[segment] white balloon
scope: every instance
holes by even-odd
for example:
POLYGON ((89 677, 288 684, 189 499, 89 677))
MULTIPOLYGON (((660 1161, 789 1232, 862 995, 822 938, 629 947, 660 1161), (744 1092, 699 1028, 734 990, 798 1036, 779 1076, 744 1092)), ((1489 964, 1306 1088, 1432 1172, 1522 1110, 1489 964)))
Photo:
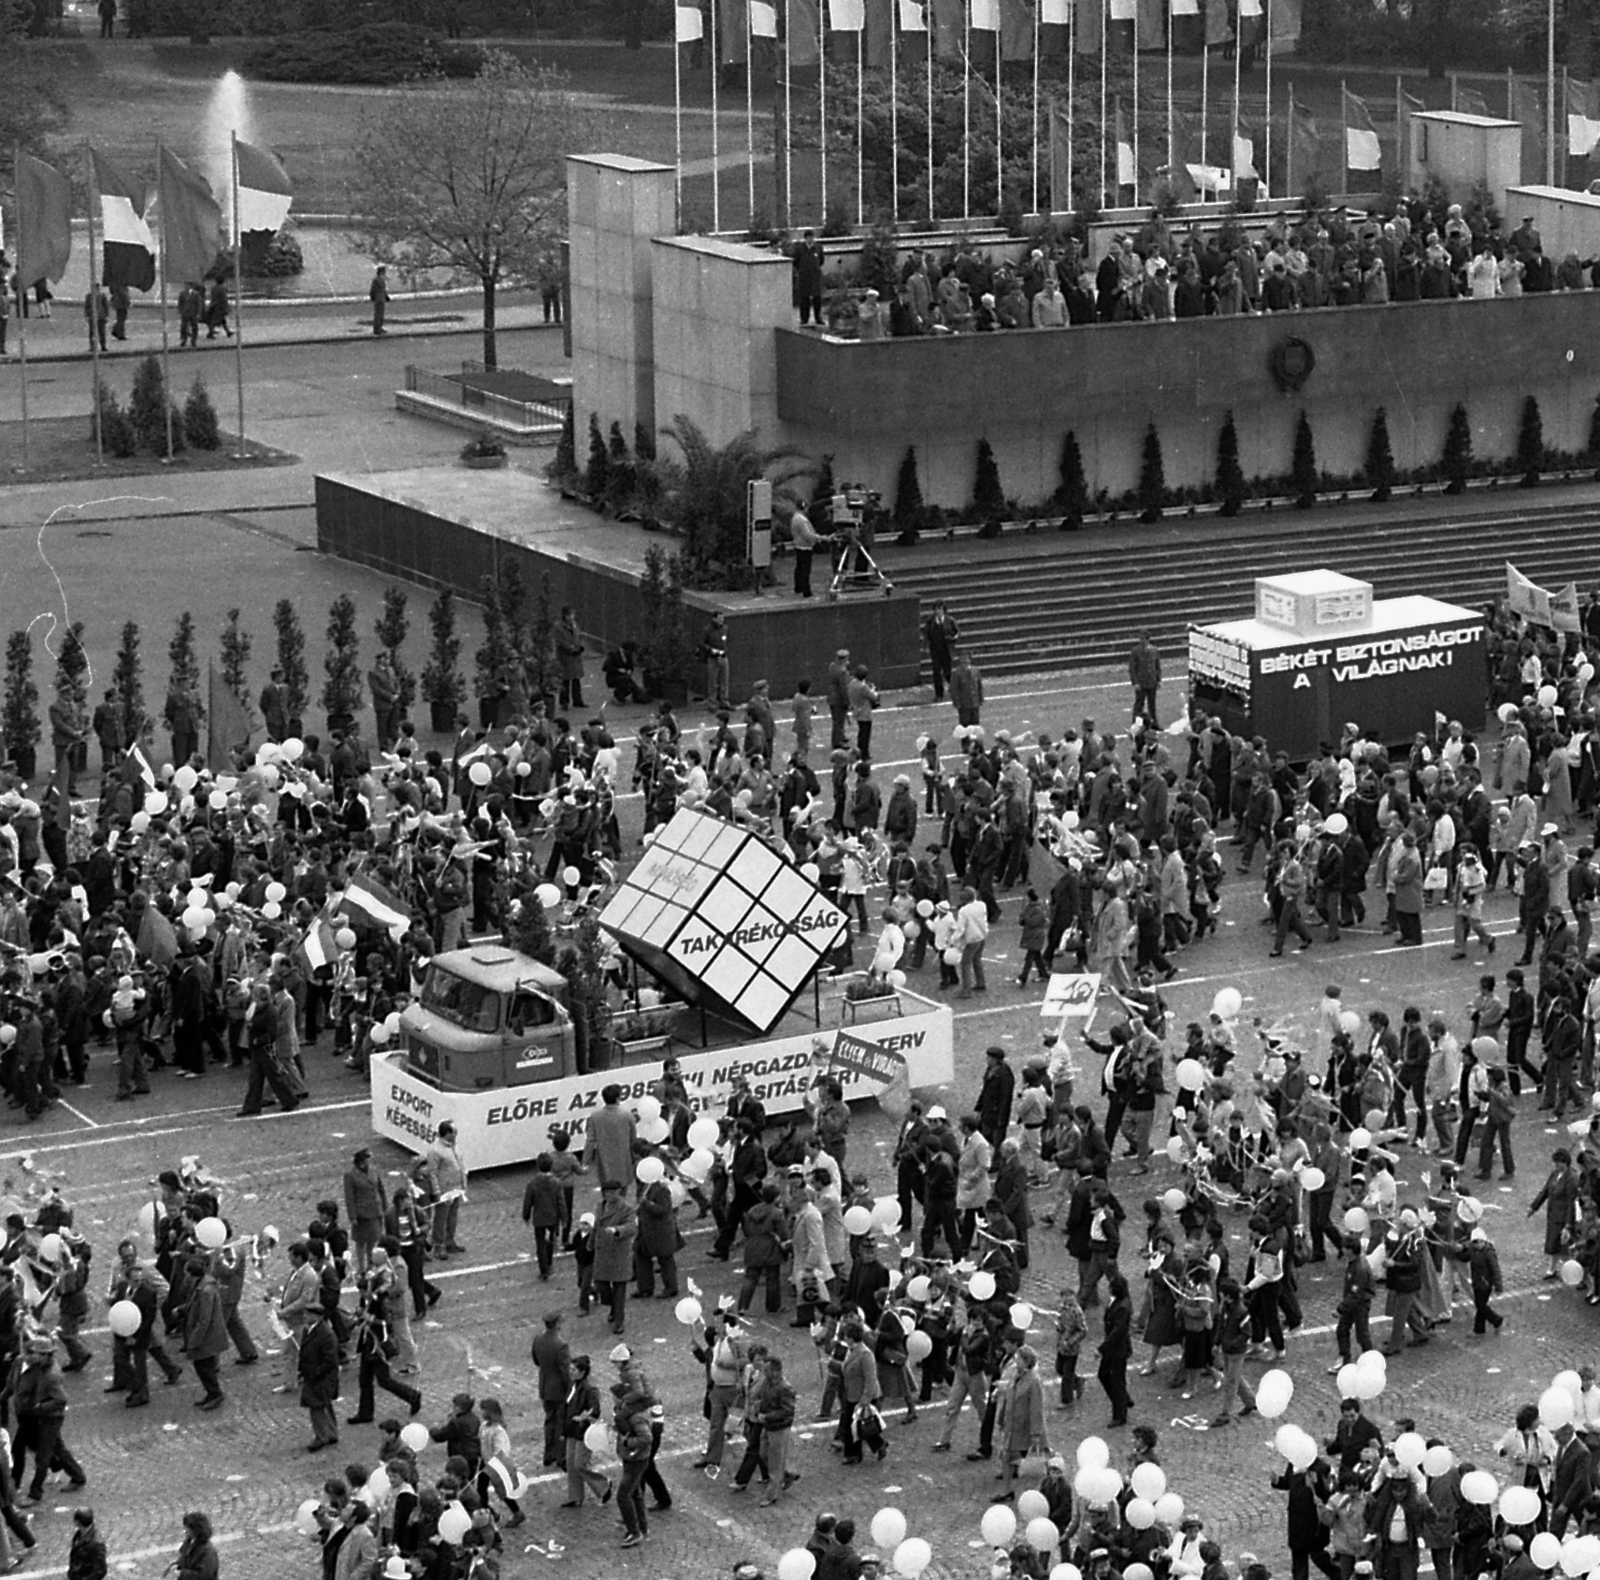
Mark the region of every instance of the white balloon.
POLYGON ((1124 1507, 1124 1517, 1129 1525, 1137 1530, 1148 1529, 1156 1523, 1156 1515, 1153 1503, 1140 1497, 1135 1497, 1124 1507))
POLYGON ((311 1498, 301 1502, 297 1509, 294 1519, 295 1528, 301 1534, 308 1537, 316 1535, 320 1529, 316 1516, 321 1506, 319 1499, 311 1498))
POLYGON ((634 1106, 636 1118, 642 1122, 653 1120, 660 1117, 662 1112, 662 1106, 659 1099, 651 1095, 645 1095, 638 1099, 634 1106))
POLYGON ((812 1552, 804 1548, 790 1550, 783 1554, 777 1565, 777 1580, 812 1580, 816 1567, 816 1557, 812 1552))
POLYGON ((930 1544, 921 1538, 908 1538, 900 1543, 894 1551, 893 1564, 896 1571, 907 1580, 916 1580, 932 1562, 932 1552, 930 1544))
POLYGON ((991 1547, 1008 1547, 1016 1532, 1019 1515, 1003 1504, 990 1506, 984 1513, 981 1523, 981 1532, 985 1542, 991 1547))
POLYGON ((718 1138, 719 1131, 718 1122, 713 1118, 704 1116, 692 1122, 687 1133, 687 1141, 691 1149, 709 1149, 715 1146, 718 1138))
POLYGON ((1416 1469, 1422 1466, 1427 1450, 1426 1440, 1417 1432, 1407 1432, 1399 1435, 1394 1442, 1393 1451, 1396 1459, 1400 1465, 1407 1469, 1416 1469))
POLYGON ((900 1510, 893 1508, 883 1508, 875 1514, 870 1525, 872 1540, 877 1547, 888 1549, 896 1548, 907 1538, 907 1518, 900 1510))
POLYGON ((1145 1460, 1133 1468, 1130 1479, 1132 1489, 1135 1495, 1152 1503, 1161 1498, 1166 1490, 1167 1482, 1164 1470, 1157 1464, 1145 1460))
POLYGON ((606 1429, 603 1423, 596 1421, 588 1426, 584 1434, 584 1444, 593 1453, 599 1453, 605 1451, 607 1444, 607 1438, 606 1429))
POLYGON ((1037 1489, 1029 1489, 1018 1496, 1016 1507, 1017 1519, 1025 1525, 1033 1519, 1048 1515, 1049 1511, 1049 1501, 1043 1493, 1037 1489))
POLYGON ((1184 1503, 1181 1495, 1169 1491, 1156 1500, 1155 1507, 1158 1521, 1174 1531, 1183 1517, 1184 1503))
POLYGON ((139 1331, 142 1321, 142 1314, 138 1305, 129 1300, 120 1300, 111 1307, 108 1320, 113 1333, 116 1337, 130 1338, 139 1331))
POLYGON ((993 1298, 997 1287, 994 1275, 985 1270, 980 1270, 972 1274, 968 1286, 968 1291, 973 1300, 981 1303, 993 1298))
POLYGON ((661 1158, 654 1156, 646 1156, 639 1160, 635 1169, 637 1180, 646 1185, 653 1184, 664 1177, 665 1166, 661 1158))
POLYGON ((429 1429, 420 1422, 412 1421, 403 1426, 400 1436, 402 1443, 415 1454, 423 1452, 430 1441, 429 1429))
MULTIPOLYGON (((861 1236, 870 1232, 873 1226, 872 1210, 863 1205, 858 1204, 849 1208, 843 1215, 843 1226, 847 1234, 853 1237, 861 1236)), ((884 1546, 899 1544, 879 1543, 884 1546)))
POLYGON ((683 1325, 691 1325, 701 1319, 703 1312, 700 1301, 691 1295, 679 1299, 674 1309, 676 1320, 683 1325))
POLYGON ((213 1250, 221 1248, 227 1241, 227 1227, 221 1219, 214 1217, 207 1217, 198 1222, 195 1232, 196 1238, 203 1247, 213 1250))
POLYGON ((471 1528, 471 1516, 460 1503, 452 1503, 439 1517, 437 1527, 439 1535, 445 1542, 453 1545, 460 1542, 471 1528))
POLYGON ((1105 1468, 1110 1463, 1110 1451, 1108 1445, 1099 1437, 1091 1436, 1085 1438, 1079 1443, 1076 1453, 1076 1461, 1079 1467, 1105 1468))

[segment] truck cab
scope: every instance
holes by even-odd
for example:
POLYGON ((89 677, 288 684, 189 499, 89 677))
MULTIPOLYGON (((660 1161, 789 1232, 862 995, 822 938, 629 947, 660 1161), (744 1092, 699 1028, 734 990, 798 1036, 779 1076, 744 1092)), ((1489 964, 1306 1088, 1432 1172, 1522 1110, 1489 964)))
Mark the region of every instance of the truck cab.
POLYGON ((502 945, 484 944, 438 954, 430 960, 420 997, 403 1011, 401 1022, 406 1068, 416 1077, 445 1091, 471 1092, 514 1087, 578 1074, 576 1037, 571 1016, 568 983, 553 970, 502 945))

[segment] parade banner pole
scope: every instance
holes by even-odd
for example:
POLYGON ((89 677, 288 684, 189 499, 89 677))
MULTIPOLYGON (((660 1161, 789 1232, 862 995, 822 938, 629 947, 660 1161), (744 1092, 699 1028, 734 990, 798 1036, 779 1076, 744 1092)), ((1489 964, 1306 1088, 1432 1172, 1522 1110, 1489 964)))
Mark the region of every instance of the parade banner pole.
POLYGON ((865 19, 863 15, 862 26, 856 30, 857 44, 856 103, 857 175, 857 227, 864 226, 864 89, 863 84, 865 19))
POLYGON ((1075 66, 1077 35, 1076 23, 1078 0, 1069 0, 1068 66, 1067 89, 1067 121, 1068 125, 1066 187, 1065 198, 1052 187, 1051 200, 1052 213, 1071 209, 1073 202, 1073 162, 1075 150, 1075 66))
POLYGON ((783 101, 784 107, 784 223, 786 228, 792 224, 793 207, 792 178, 793 144, 792 137, 792 85, 790 52, 792 35, 792 19, 791 0, 785 0, 783 101))
POLYGON ((1167 163, 1169 190, 1174 190, 1176 165, 1175 139, 1174 82, 1172 0, 1168 0, 1165 16, 1166 36, 1167 163))
POLYGON ((971 35, 970 12, 972 0, 964 1, 963 78, 963 220, 970 218, 970 197, 971 93, 971 35))
POLYGON ((931 0, 929 0, 924 15, 925 25, 927 150, 928 172, 928 210, 930 227, 934 225, 936 216, 934 142, 933 38, 934 24, 931 0))
POLYGON ((1295 105, 1292 80, 1288 86, 1288 104, 1286 122, 1286 159, 1284 195, 1291 198, 1295 190, 1293 183, 1293 162, 1295 135, 1294 127, 1295 105))
POLYGON ((1003 35, 998 25, 994 32, 996 65, 995 102, 996 145, 996 215, 1003 209, 1003 142, 1001 97, 1002 89, 1003 35))
POLYGON ((677 214, 681 219, 682 207, 683 125, 682 113, 681 68, 682 46, 677 37, 675 9, 674 30, 674 95, 675 157, 674 170, 675 204, 677 214))
POLYGON ((1039 214, 1039 138, 1040 125, 1039 106, 1039 67, 1041 48, 1042 0, 1034 0, 1033 80, 1032 149, 1032 192, 1031 209, 1034 214, 1039 214))
POLYGON ((828 61, 827 42, 827 0, 818 0, 819 133, 820 153, 820 188, 819 195, 821 211, 819 230, 827 219, 828 135, 826 104, 826 78, 828 61))
POLYGON ((234 243, 236 387, 238 422, 238 444, 234 459, 242 460, 246 457, 243 351, 244 341, 242 305, 242 234, 238 147, 237 131, 231 133, 233 202, 233 239, 234 243))
POLYGON ((709 7, 711 27, 711 61, 712 155, 711 160, 713 233, 720 232, 719 99, 720 57, 720 38, 718 29, 720 0, 712 0, 709 7))
POLYGON ((1232 197, 1237 199, 1238 193, 1237 149, 1240 126, 1240 107, 1242 56, 1242 19, 1236 12, 1234 24, 1234 77, 1231 133, 1227 150, 1227 167, 1229 174, 1229 190, 1232 197))
POLYGON ((1133 28, 1132 61, 1132 151, 1133 155, 1132 186, 1133 205, 1137 208, 1139 197, 1139 161, 1140 145, 1139 122, 1139 27, 1136 13, 1133 28))
MULTIPOLYGON (((1200 151, 1200 163, 1203 170, 1207 166, 1208 145, 1209 93, 1209 60, 1210 42, 1207 36, 1202 49, 1202 89, 1200 151)), ((1208 25, 1203 16, 1203 26, 1208 25)), ((1216 196, 1214 187, 1212 197, 1216 196)))

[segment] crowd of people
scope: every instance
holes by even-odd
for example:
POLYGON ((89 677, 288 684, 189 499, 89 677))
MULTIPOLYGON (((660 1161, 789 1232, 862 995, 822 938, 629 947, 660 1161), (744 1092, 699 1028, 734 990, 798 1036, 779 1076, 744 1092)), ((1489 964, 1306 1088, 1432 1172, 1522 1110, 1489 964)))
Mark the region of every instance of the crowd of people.
MULTIPOLYGON (((974 247, 962 246, 941 258, 914 251, 903 262, 895 291, 865 290, 857 306, 855 330, 861 339, 1267 313, 1421 300, 1489 299, 1600 286, 1600 259, 1547 255, 1532 215, 1507 231, 1479 210, 1452 203, 1442 220, 1418 200, 1385 217, 1339 210, 1301 221, 1275 214, 1253 235, 1238 225, 1173 227, 1155 217, 1137 232, 1114 235, 1097 263, 1076 236, 1029 247, 1019 261, 1000 261, 974 247)), ((795 251, 796 299, 805 323, 813 298, 806 283, 820 268, 805 242, 795 251)))

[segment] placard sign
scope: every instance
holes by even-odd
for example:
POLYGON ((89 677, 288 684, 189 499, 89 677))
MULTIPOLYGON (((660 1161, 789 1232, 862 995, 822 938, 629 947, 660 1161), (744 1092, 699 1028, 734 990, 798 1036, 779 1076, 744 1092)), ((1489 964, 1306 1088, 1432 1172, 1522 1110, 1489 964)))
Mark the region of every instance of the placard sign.
POLYGON ((1102 978, 1098 973, 1054 973, 1049 979, 1040 1013, 1042 1019, 1059 1019, 1064 1017, 1085 1018, 1092 1014, 1096 1004, 1102 978))

